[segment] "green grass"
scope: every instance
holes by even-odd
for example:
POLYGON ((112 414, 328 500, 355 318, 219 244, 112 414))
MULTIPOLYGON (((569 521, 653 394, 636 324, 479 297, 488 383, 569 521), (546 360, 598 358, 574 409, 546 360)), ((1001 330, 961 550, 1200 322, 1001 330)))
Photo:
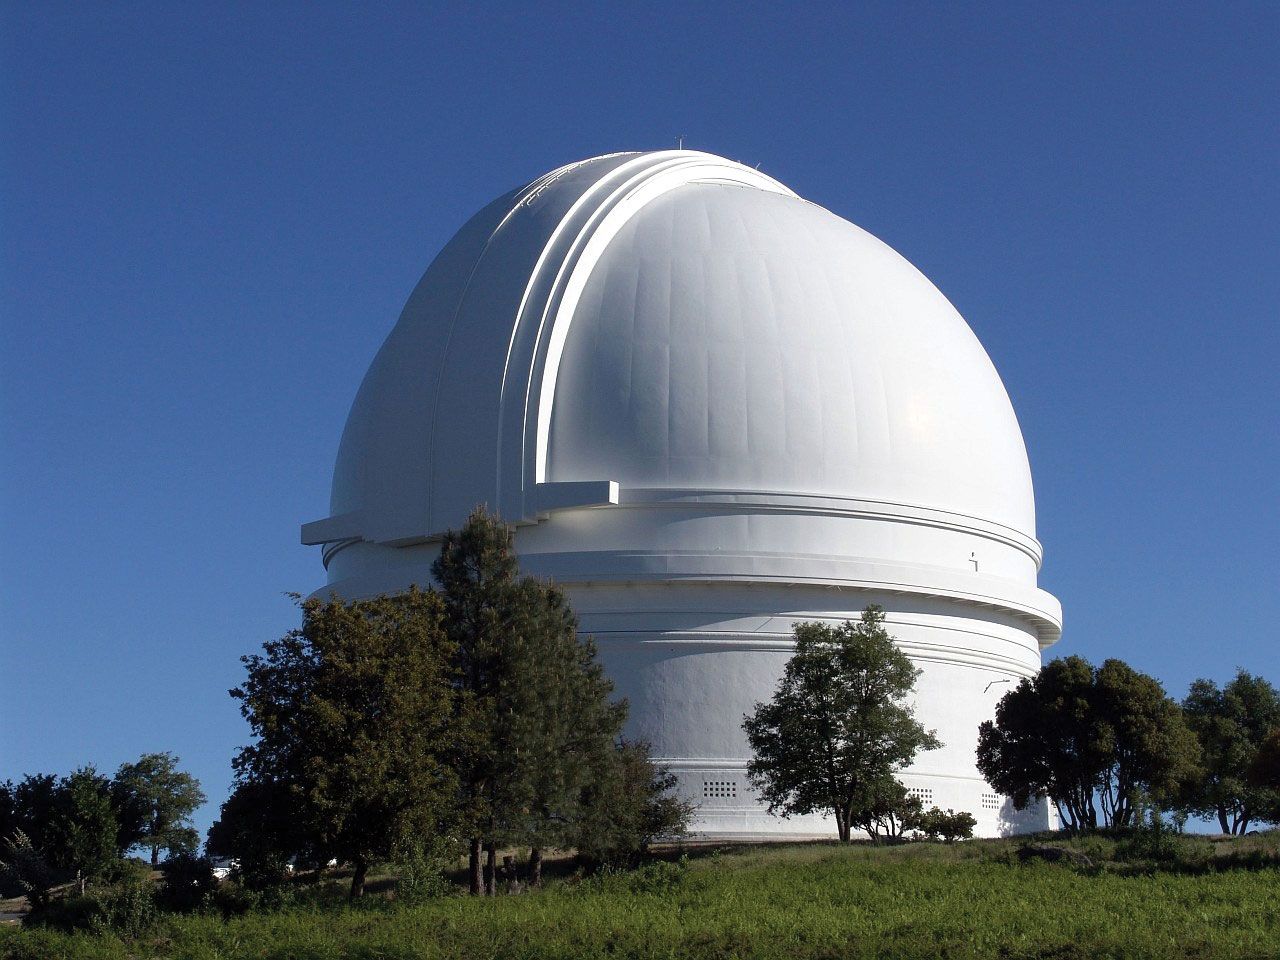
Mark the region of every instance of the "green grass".
POLYGON ((1172 873, 1105 869, 1082 872, 1061 865, 1013 863, 1014 843, 974 843, 949 848, 922 844, 886 848, 818 846, 759 847, 695 857, 683 877, 619 875, 592 882, 556 884, 543 892, 485 900, 451 897, 411 907, 377 900, 365 906, 300 908, 223 920, 212 916, 170 917, 139 941, 32 930, 0 932, 0 958, 219 958, 315 958, 530 958, 660 957, 877 958, 1199 958, 1280 956, 1280 870, 1274 867, 1172 873))

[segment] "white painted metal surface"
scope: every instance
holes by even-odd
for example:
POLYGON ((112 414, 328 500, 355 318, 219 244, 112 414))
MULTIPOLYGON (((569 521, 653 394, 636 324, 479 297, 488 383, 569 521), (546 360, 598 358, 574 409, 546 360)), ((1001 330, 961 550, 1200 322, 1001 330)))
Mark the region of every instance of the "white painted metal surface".
POLYGON ((668 151, 601 157, 562 168, 493 202, 465 225, 429 267, 364 380, 342 437, 329 518, 304 527, 304 543, 324 543, 330 589, 353 599, 428 582, 435 538, 484 502, 515 523, 523 568, 564 584, 620 692, 632 701, 630 733, 647 738, 699 806, 699 832, 736 836, 828 832, 817 819, 783 821, 765 814, 746 783, 742 715, 770 694, 786 659, 792 622, 852 618, 870 601, 885 606, 892 632, 924 671, 918 687, 918 713, 946 745, 920 758, 903 779, 937 805, 972 811, 986 834, 1045 825, 1046 811, 1017 815, 979 779, 973 763, 977 727, 1012 681, 1039 669, 1040 651, 1060 635, 1060 605, 1035 584, 1041 558, 1027 457, 1012 406, 986 353, 952 305, 907 261, 870 235, 750 168, 703 153, 668 151))

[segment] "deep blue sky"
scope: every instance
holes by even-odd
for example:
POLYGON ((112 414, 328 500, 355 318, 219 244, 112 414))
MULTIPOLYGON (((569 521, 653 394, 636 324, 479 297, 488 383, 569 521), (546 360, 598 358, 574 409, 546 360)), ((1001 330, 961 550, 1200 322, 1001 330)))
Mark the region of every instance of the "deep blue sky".
POLYGON ((570 8, 448 4, 29 4, 0 4, 0 778, 91 763, 107 771, 145 751, 175 750, 219 803, 247 729, 226 692, 243 676, 238 658, 297 622, 285 591, 307 592, 323 583, 318 551, 298 546, 298 524, 327 515, 331 461, 357 383, 428 261, 466 217, 489 199, 559 164, 604 152, 686 145, 745 160, 882 238, 922 269, 967 317, 999 368, 1021 418, 1036 480, 1044 586, 1063 600, 1067 629, 1055 653, 1121 657, 1159 677, 1179 698, 1196 675, 1223 680, 1241 665, 1279 680, 1280 494, 1280 8, 1274 4, 1002 5, 633 4, 570 8))

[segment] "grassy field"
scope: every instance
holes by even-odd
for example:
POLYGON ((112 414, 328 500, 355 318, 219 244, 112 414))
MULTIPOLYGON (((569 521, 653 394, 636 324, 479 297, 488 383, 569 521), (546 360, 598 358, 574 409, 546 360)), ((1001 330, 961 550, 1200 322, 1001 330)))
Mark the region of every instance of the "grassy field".
MULTIPOLYGON (((934 958, 1280 958, 1280 869, 1276 869, 1276 837, 1239 841, 1224 858, 1250 863, 1249 869, 1213 867, 1211 851, 1178 872, 1152 871, 1140 864, 1104 865, 1100 870, 1017 860, 1015 842, 974 842, 951 847, 917 844, 895 847, 775 846, 694 853, 685 869, 664 866, 595 880, 555 883, 540 892, 487 899, 448 897, 410 906, 376 898, 358 907, 312 906, 226 919, 201 915, 166 918, 138 940, 34 930, 0 930, 1 958, 253 958, 315 960, 322 958, 588 958, 603 957, 934 958)), ((1095 842, 1089 851, 1097 861, 1110 855, 1095 842)))

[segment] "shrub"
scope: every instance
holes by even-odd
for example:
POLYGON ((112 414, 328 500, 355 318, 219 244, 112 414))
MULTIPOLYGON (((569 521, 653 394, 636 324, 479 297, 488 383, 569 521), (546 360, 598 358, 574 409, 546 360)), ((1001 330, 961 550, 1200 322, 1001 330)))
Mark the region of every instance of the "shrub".
POLYGON ((111 932, 123 937, 136 938, 144 934, 155 922, 159 913, 153 889, 146 883, 127 882, 116 886, 93 890, 83 895, 66 897, 52 901, 27 915, 26 925, 53 929, 69 933, 79 931, 98 933, 111 932))
POLYGON ((45 905, 57 878, 54 870, 23 831, 17 829, 11 837, 0 839, 0 854, 4 855, 0 863, 0 896, 26 896, 33 907, 39 908, 45 905))
POLYGON ((972 838, 976 820, 971 813, 963 811, 958 813, 950 809, 944 811, 936 806, 915 816, 909 825, 923 835, 925 839, 936 841, 940 840, 949 843, 959 840, 972 838))
POLYGON ((458 853, 456 842, 448 838, 434 837, 426 842, 416 842, 403 847, 396 864, 399 871, 399 878, 396 884, 396 899, 403 902, 416 903, 447 896, 457 891, 445 875, 455 862, 458 853))
POLYGON ((637 867, 628 867, 606 864, 596 867, 589 875, 585 883, 569 888, 572 892, 595 895, 602 892, 667 895, 685 886, 689 870, 688 857, 683 855, 677 861, 651 860, 637 867))
POLYGON ((178 912, 191 912, 207 906, 218 885, 211 860, 188 853, 180 853, 165 860, 161 867, 164 877, 159 893, 159 902, 162 909, 178 912))
POLYGON ((674 861, 655 861, 645 864, 631 873, 627 879, 627 886, 631 892, 662 895, 670 894, 684 886, 688 873, 688 861, 685 855, 674 861))

